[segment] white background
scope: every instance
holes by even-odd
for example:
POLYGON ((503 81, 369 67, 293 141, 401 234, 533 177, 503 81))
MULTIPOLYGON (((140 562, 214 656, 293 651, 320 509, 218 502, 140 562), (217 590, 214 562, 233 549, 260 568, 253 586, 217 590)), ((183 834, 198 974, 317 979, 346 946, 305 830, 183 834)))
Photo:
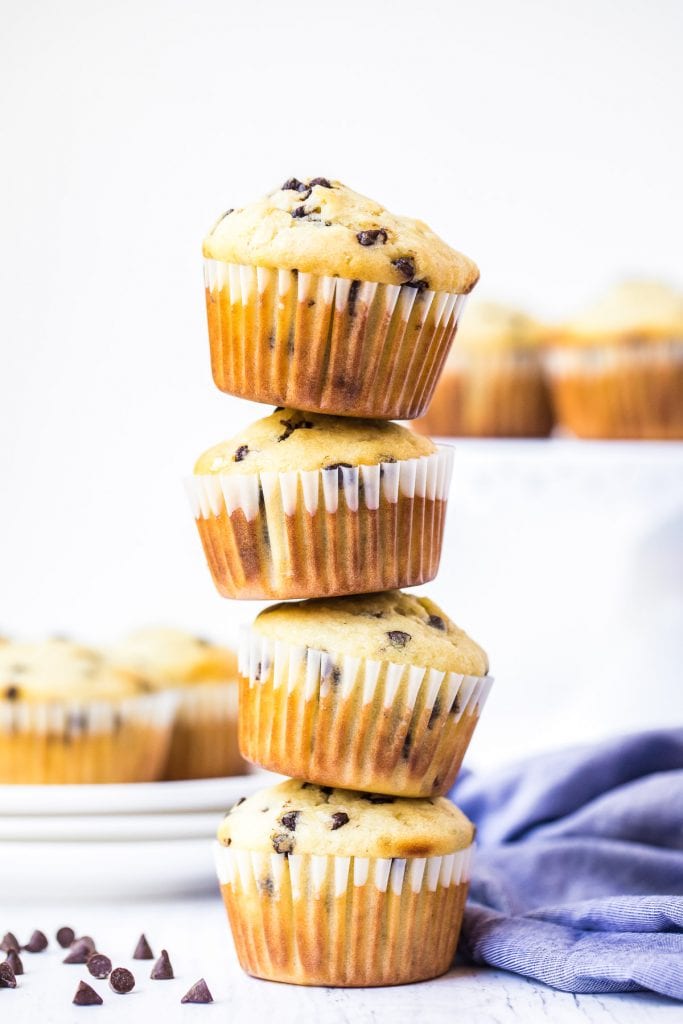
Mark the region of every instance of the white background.
MULTIPOLYGON (((0 631, 65 632, 105 641, 131 625, 162 620, 223 637, 256 609, 220 600, 210 584, 180 485, 198 454, 261 411, 217 392, 210 379, 201 276, 201 239, 219 212, 257 196, 291 175, 335 176, 398 211, 420 216, 482 267, 480 292, 526 304, 540 315, 559 318, 620 274, 645 272, 681 281, 681 123, 683 6, 673 0, 474 2, 231 3, 226 0, 64 0, 59 4, 4 1, 0 39, 0 210, 0 345, 0 631)), ((441 577, 428 591, 489 650, 498 688, 481 731, 491 757, 625 727, 681 719, 680 674, 680 497, 666 485, 681 475, 680 447, 670 445, 668 469, 605 452, 596 477, 615 483, 607 503, 594 488, 596 472, 567 474, 560 454, 544 446, 545 470, 523 491, 516 459, 465 445, 441 577), (564 482, 565 492, 546 486, 547 474, 564 482)))

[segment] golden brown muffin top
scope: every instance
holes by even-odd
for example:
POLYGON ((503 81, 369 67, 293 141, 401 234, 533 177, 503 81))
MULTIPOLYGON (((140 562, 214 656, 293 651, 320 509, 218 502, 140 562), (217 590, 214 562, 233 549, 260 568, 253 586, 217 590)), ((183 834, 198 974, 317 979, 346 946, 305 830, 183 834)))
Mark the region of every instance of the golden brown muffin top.
POLYGON ((542 340, 544 333, 542 325, 519 309, 495 302, 471 300, 465 308, 450 355, 453 359, 457 359, 459 352, 463 350, 473 354, 534 348, 542 340))
POLYGON ((221 844, 255 852, 290 854, 306 854, 379 858, 427 857, 445 855, 469 847, 474 837, 474 826, 454 805, 444 798, 412 799, 367 794, 317 785, 296 780, 288 780, 270 788, 260 791, 235 805, 219 827, 218 838, 221 844))
POLYGON ((237 657, 233 651, 183 630, 157 627, 142 629, 134 632, 109 652, 114 663, 143 674, 158 684, 187 684, 213 681, 218 682, 237 678, 237 657))
POLYGON ((427 598, 395 590, 386 592, 331 599, 316 599, 276 604, 259 613, 252 628, 258 633, 269 638, 332 653, 448 671, 463 675, 484 676, 488 671, 488 659, 482 648, 448 618, 436 604, 427 598))
POLYGON ((251 424, 233 438, 209 449, 198 460, 194 469, 195 474, 251 474, 267 471, 284 472, 294 470, 306 471, 341 466, 376 465, 382 462, 393 462, 431 454, 438 450, 432 442, 395 423, 388 421, 329 416, 289 409, 277 409, 270 415, 251 424))
POLYGON ((226 211, 203 241, 204 257, 231 263, 290 270, 395 285, 407 284, 423 289, 468 293, 480 277, 476 265, 464 255, 452 249, 421 221, 392 214, 380 204, 353 191, 337 180, 316 177, 302 180, 291 179, 265 197, 242 208, 226 211))
POLYGON ((559 331, 558 341, 569 344, 589 345, 593 343, 643 341, 669 339, 683 339, 683 292, 658 281, 648 280, 631 280, 617 283, 595 302, 591 304, 559 331))

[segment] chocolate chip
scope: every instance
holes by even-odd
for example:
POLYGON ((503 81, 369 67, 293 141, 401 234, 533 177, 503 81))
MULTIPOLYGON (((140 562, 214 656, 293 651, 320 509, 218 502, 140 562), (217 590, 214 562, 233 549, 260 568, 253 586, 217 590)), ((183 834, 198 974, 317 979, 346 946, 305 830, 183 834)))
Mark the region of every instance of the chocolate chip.
POLYGON ((15 989, 17 986, 16 977, 10 965, 7 961, 0 963, 0 989, 2 988, 15 989))
POLYGON ((168 953, 165 949, 162 949, 160 956, 154 965, 150 974, 150 978, 154 980, 170 980, 174 978, 174 974, 168 953))
POLYGON ((139 939, 133 954, 133 959, 140 960, 151 960, 155 958, 143 932, 139 939))
POLYGON ((234 454, 233 461, 237 462, 241 462, 248 455, 249 451, 248 445, 244 444, 238 447, 234 454))
POLYGON ((96 951, 96 944, 94 940, 91 936, 87 935, 76 937, 72 946, 77 943, 85 947, 92 953, 96 951))
POLYGON ((415 289, 421 293, 428 289, 429 289, 429 283, 427 279, 419 279, 406 282, 407 286, 415 289))
POLYGON ((295 845, 295 838, 291 835, 282 833, 278 833, 272 836, 272 844, 276 853, 281 854, 288 855, 294 851, 295 845))
POLYGON ((413 279, 415 275, 415 264, 412 257, 400 257, 391 261, 392 265, 407 282, 413 279))
POLYGON ((349 815, 342 811, 338 811, 333 813, 331 817, 331 830, 336 830, 343 826, 349 822, 349 815))
POLYGON ((313 422, 304 419, 296 421, 292 418, 284 420, 280 420, 280 424, 285 427, 285 431, 278 438, 278 442, 286 441, 296 429, 312 429, 314 426, 313 422))
POLYGON ((10 949, 7 954, 6 960, 4 962, 10 966, 15 976, 23 975, 24 971, 22 962, 18 954, 18 949, 10 949))
POLYGON ((338 480, 339 486, 343 486, 343 476, 342 469, 346 468, 349 469, 353 468, 351 464, 344 462, 338 462, 322 467, 324 472, 336 470, 338 471, 338 480))
POLYGON ((295 831, 296 829, 298 819, 301 813, 299 810, 293 810, 281 816, 280 821, 288 830, 295 831))
POLYGON ((361 282, 358 280, 353 280, 350 287, 348 297, 348 303, 349 317, 354 318, 356 311, 356 303, 357 295, 361 282))
POLYGON ((80 981, 76 992, 72 1001, 74 1005, 81 1006, 101 1005, 103 1002, 102 997, 89 985, 85 981, 80 981))
POLYGON ((329 797, 333 792, 333 787, 325 786, 320 786, 319 788, 321 793, 324 795, 329 797))
POLYGON ((310 196, 312 192, 312 188, 307 188, 306 190, 301 192, 300 195, 300 199, 303 201, 307 200, 310 196))
POLYGON ((204 979, 202 978, 192 986, 182 998, 181 1003, 209 1004, 213 1002, 213 998, 204 979))
POLYGON ((395 802, 395 798, 390 796, 385 796, 380 794, 370 793, 361 794, 362 798, 373 804, 387 804, 395 802))
POLYGON ((312 179, 308 182, 309 186, 319 186, 327 188, 333 188, 329 180, 323 177, 317 177, 312 179))
POLYGON ((446 626, 444 621, 442 617, 437 615, 431 614, 429 617, 427 624, 431 627, 442 631, 446 631, 446 626))
POLYGON ((379 242, 382 244, 386 244, 388 237, 387 232, 383 229, 371 229, 358 232, 356 236, 359 243, 363 246, 371 246, 379 242))
POLYGON ((298 206, 291 212, 291 216, 296 219, 300 219, 307 216, 307 212, 304 206, 298 206))
POLYGON ((66 949, 70 947, 75 938, 75 933, 73 929, 69 927, 61 927, 56 934, 56 938, 58 943, 61 948, 66 949))
POLYGON ((135 986, 135 978, 131 971, 122 967, 112 970, 109 980, 109 984, 111 989, 118 994, 128 994, 135 986))
POLYGON ((10 701, 13 701, 18 699, 20 695, 20 691, 18 687, 14 685, 10 685, 5 689, 3 694, 4 698, 10 701))
POLYGON ((406 632, 398 630, 387 631, 386 635, 393 647, 403 649, 411 639, 411 635, 406 632))
POLYGON ((6 932, 0 944, 0 951, 8 952, 11 949, 20 949, 20 943, 14 933, 6 932))
POLYGON ((403 743, 401 752, 401 756, 404 760, 408 760, 410 755, 410 750, 412 743, 412 734, 411 730, 408 730, 403 743))
POLYGON ((106 955, 95 952, 87 959, 87 967, 90 974, 96 978, 102 980, 108 977, 112 969, 112 962, 106 955))
POLYGON ((246 798, 244 797, 240 797, 236 802, 231 809, 231 811, 233 811, 243 803, 245 802, 246 798))
POLYGON ((44 933, 39 930, 35 930, 32 934, 27 944, 22 948, 31 953, 39 953, 45 950, 48 945, 48 940, 44 933))
POLYGON ((290 178, 282 185, 281 190, 290 190, 299 192, 306 191, 308 186, 295 178, 290 178))
POLYGON ((82 940, 76 940, 72 945, 68 954, 62 962, 66 964, 85 964, 94 951, 88 944, 82 940))
POLYGON ((434 702, 427 725, 427 728, 431 730, 441 714, 441 703, 439 697, 437 696, 434 702))

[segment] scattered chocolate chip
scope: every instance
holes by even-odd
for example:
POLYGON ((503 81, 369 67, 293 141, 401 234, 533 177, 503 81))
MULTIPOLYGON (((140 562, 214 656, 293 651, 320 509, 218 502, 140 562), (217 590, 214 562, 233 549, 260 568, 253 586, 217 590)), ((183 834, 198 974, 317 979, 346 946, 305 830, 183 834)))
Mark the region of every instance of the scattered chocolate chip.
POLYGON ((248 445, 244 444, 238 447, 234 454, 233 461, 238 462, 243 461, 248 454, 249 450, 248 445))
POLYGON ((20 944, 14 933, 8 932, 3 937, 2 942, 0 942, 0 951, 8 952, 11 949, 20 949, 20 944))
POLYGON ((323 177, 317 177, 310 180, 308 184, 312 187, 315 186, 319 186, 327 188, 333 188, 329 180, 323 177))
POLYGON ((427 725, 427 728, 431 730, 441 714, 441 703, 439 697, 437 696, 434 702, 427 725))
POLYGON ((76 940, 72 945, 68 954, 62 962, 66 964, 85 964, 89 958, 94 952, 87 943, 82 940, 76 940))
POLYGON ((150 978, 154 980, 170 980, 174 978, 174 974, 168 953, 165 949, 162 949, 161 954, 151 970, 150 978))
POLYGON ((182 998, 181 1003, 209 1004, 213 1002, 213 998, 204 979, 202 978, 192 986, 182 998))
POLYGON ((288 830, 295 831, 296 829, 297 822, 301 812, 298 810, 293 810, 281 816, 280 821, 288 830))
POLYGON ((75 938, 75 933, 73 929, 65 926, 59 929, 56 934, 56 938, 58 943, 61 948, 66 949, 70 947, 75 938))
POLYGON ((304 206, 298 206, 291 212, 291 216, 296 219, 300 219, 307 216, 307 212, 304 206))
POLYGON ((401 755, 404 760, 408 760, 410 755, 410 751, 412 743, 412 733, 410 729, 407 732, 402 746, 401 755))
POLYGON ((26 951, 32 953, 39 953, 45 950, 48 945, 48 940, 44 933, 39 930, 35 930, 32 934, 27 944, 22 948, 26 951))
POLYGON ((373 804, 386 804, 395 802, 395 798, 390 796, 385 796, 380 794, 370 793, 361 794, 362 798, 373 804))
POLYGON ((284 420, 280 420, 280 424, 285 427, 285 431, 278 438, 278 442, 286 441, 296 429, 312 429, 314 426, 313 422, 303 419, 298 421, 291 418, 284 420))
POLYGON ((16 977, 10 965, 7 961, 0 963, 0 988, 6 988, 13 989, 17 987, 16 977))
POLYGON ((151 960, 155 958, 143 932, 139 939, 133 954, 133 959, 140 960, 151 960))
POLYGON ((24 971, 22 962, 18 954, 18 950, 13 948, 8 951, 6 959, 4 962, 9 964, 15 976, 23 975, 24 971))
POLYGON ((108 977, 112 970, 112 962, 106 955, 96 952, 91 954, 87 961, 87 969, 92 976, 98 979, 102 980, 108 977))
POLYGON ((3 694, 4 698, 10 701, 13 701, 18 699, 20 695, 20 691, 18 687, 14 685, 10 685, 5 689, 3 694))
POLYGON ((131 971, 122 967, 114 969, 111 973, 109 979, 109 984, 111 989, 118 994, 127 994, 135 987, 135 978, 131 971))
MULTIPOLYGON (((407 286, 415 289, 421 293, 428 289, 429 289, 429 283, 427 279, 421 279, 417 280, 413 280, 405 283, 407 286)), ((422 326, 421 324, 418 326, 422 326)))
POLYGON ((272 843, 275 853, 287 855, 293 852, 295 847, 295 839, 291 834, 278 833, 272 836, 272 843))
POLYGON ((282 186, 283 191, 287 190, 298 191, 296 192, 306 191, 308 186, 295 178, 289 178, 282 186))
POLYGON ((429 617, 427 624, 431 627, 437 629, 441 631, 445 631, 446 627, 445 623, 442 617, 437 615, 431 614, 429 617))
POLYGON ((89 985, 85 981, 80 981, 74 997, 72 1001, 74 1005, 81 1006, 101 1005, 103 1002, 102 997, 89 985))
POLYGON ((86 948, 92 953, 96 951, 96 944, 94 940, 91 936, 87 935, 83 935, 75 938, 72 946, 77 943, 82 946, 86 948))
POLYGON ((379 242, 382 244, 386 244, 388 237, 387 232, 383 229, 371 229, 358 232, 356 236, 359 243, 363 246, 371 246, 379 242))
POLYGON ((391 261, 393 267, 408 281, 412 280, 415 275, 415 264, 412 257, 400 257, 391 261))
POLYGON ((406 632, 398 630, 387 631, 386 635, 392 645, 397 648, 404 648, 411 639, 411 635, 406 632))
POLYGON ((349 822, 349 817, 347 813, 342 811, 338 811, 333 813, 331 817, 331 829, 335 831, 349 822))

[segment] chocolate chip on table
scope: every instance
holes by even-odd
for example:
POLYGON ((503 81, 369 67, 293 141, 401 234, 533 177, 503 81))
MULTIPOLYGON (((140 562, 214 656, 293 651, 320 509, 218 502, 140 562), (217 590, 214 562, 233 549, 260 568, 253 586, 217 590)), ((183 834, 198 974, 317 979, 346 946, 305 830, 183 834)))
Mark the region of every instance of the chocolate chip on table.
POLYGON ((6 961, 0 963, 0 988, 8 988, 13 989, 17 987, 16 978, 10 964, 6 961))
POLYGON ((20 945, 19 941, 13 933, 7 932, 3 937, 2 942, 0 942, 0 951, 8 952, 11 949, 19 949, 20 945))
POLYGON ((333 187, 328 179, 323 177, 317 177, 312 179, 307 184, 312 187, 315 186, 319 186, 332 189, 333 187))
POLYGON ((249 452, 248 445, 244 444, 238 447, 234 454, 233 461, 237 462, 241 462, 245 459, 249 452))
POLYGON ((68 949, 74 941, 76 937, 73 929, 65 926, 59 929, 56 934, 57 941, 60 947, 64 949, 68 949))
POLYGON ((39 930, 35 930, 32 934, 27 944, 22 947, 25 951, 32 953, 39 953, 45 950, 48 945, 48 940, 44 933, 39 930))
POLYGON ((90 974, 94 977, 101 980, 106 979, 110 974, 112 970, 112 963, 109 957, 103 954, 95 952, 91 954, 87 961, 87 968, 90 974))
POLYGON ((195 983, 181 999, 181 1003, 209 1004, 213 1002, 213 998, 204 979, 202 978, 195 983))
POLYGON ((405 279, 405 281, 411 281, 415 276, 416 270, 414 260, 410 257, 400 257, 391 261, 392 265, 405 279))
POLYGON ((285 191, 290 190, 300 192, 307 190, 308 186, 296 178, 290 178, 282 185, 281 190, 285 191))
POLYGON ((400 648, 405 648, 408 642, 412 639, 409 633, 399 630, 391 630, 385 633, 393 647, 400 648))
POLYGON ((74 1005, 81 1006, 101 1005, 103 1001, 102 997, 89 985, 85 981, 80 981, 74 997, 72 1001, 74 1005))
POLYGON ((287 855, 294 852, 295 844, 295 838, 290 834, 278 833, 272 836, 272 843, 275 853, 287 855))
POLYGON ((128 994, 135 986, 135 979, 133 973, 126 968, 120 967, 114 969, 111 973, 109 979, 109 984, 111 989, 118 994, 128 994))
POLYGON ((154 959, 154 955, 147 941, 146 937, 143 932, 139 939, 133 954, 133 959, 138 960, 150 960, 154 959))
POLYGON ((363 246, 371 246, 379 242, 382 244, 386 244, 388 237, 386 230, 380 228, 378 229, 363 230, 357 233, 356 237, 359 243, 363 246))
POLYGON ((89 958, 95 951, 85 941, 77 939, 71 946, 68 954, 63 961, 64 964, 86 964, 89 958))
POLYGON ((76 944, 81 945, 88 949, 91 953, 96 951, 96 944, 94 940, 90 935, 86 935, 76 937, 72 943, 72 947, 76 944))
POLYGON ((361 794, 362 798, 373 804, 386 804, 395 802, 395 798, 391 796, 385 796, 381 794, 371 793, 361 794))
POLYGON ((349 817, 347 813, 342 811, 332 813, 331 818, 331 830, 337 830, 349 822, 349 817))
POLYGON ((297 822, 301 812, 298 810, 293 810, 281 816, 280 821, 286 828, 292 831, 296 830, 297 822))
POLYGON ((13 948, 8 951, 5 963, 9 964, 15 976, 23 975, 24 971, 22 962, 18 954, 18 950, 13 948))
POLYGON ((427 624, 431 627, 437 629, 441 631, 446 631, 446 626, 444 621, 442 617, 434 614, 430 614, 427 624))
POLYGON ((174 978, 174 974, 167 950, 162 949, 160 956, 154 965, 150 974, 150 978, 154 980, 170 980, 174 978))

